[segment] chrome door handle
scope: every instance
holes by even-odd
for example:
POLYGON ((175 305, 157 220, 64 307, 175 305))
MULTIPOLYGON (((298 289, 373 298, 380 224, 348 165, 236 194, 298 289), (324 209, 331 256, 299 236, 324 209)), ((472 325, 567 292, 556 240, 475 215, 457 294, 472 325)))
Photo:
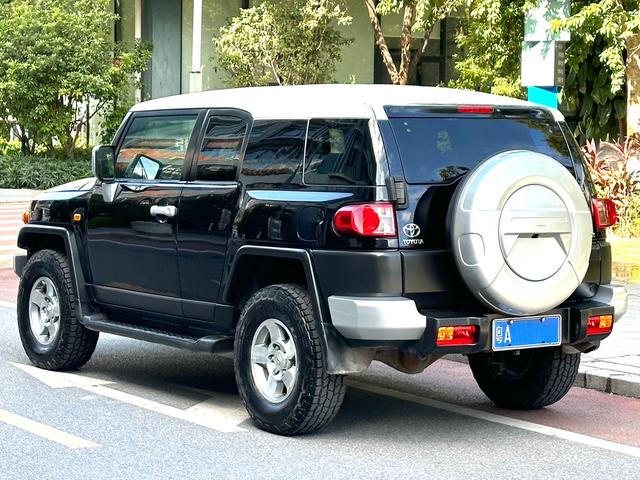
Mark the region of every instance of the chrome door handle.
POLYGON ((177 212, 177 208, 171 205, 169 206, 164 206, 154 205, 150 207, 150 214, 155 217, 161 216, 163 217, 170 218, 175 217, 177 212))

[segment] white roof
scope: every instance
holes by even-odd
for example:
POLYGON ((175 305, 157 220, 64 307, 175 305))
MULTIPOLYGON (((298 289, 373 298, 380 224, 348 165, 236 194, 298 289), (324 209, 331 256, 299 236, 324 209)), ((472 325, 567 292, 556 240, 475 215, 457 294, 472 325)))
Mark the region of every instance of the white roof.
MULTIPOLYGON (((405 106, 418 105, 482 105, 505 106, 541 106, 522 100, 478 92, 440 87, 377 85, 326 84, 322 85, 275 86, 225 89, 179 95, 156 99, 140 103, 132 107, 131 111, 167 110, 185 108, 238 108, 249 112, 256 119, 353 118, 387 118, 383 107, 389 105, 405 106)), ((563 120, 562 114, 554 109, 550 109, 558 120, 563 120)))

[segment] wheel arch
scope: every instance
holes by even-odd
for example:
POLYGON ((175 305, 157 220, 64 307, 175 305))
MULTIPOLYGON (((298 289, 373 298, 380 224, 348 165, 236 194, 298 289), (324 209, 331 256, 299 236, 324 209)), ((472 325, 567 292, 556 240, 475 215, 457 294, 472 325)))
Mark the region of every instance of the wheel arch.
POLYGON ((46 249, 56 250, 65 254, 69 260, 71 272, 78 296, 80 318, 91 310, 86 281, 80 260, 80 256, 75 237, 67 228, 56 226, 30 224, 21 228, 18 235, 17 243, 18 247, 27 250, 28 256, 15 257, 14 268, 16 274, 21 277, 29 257, 35 252, 46 249))
POLYGON ((301 283, 294 280, 303 280, 311 299, 324 354, 325 368, 329 374, 341 374, 356 373, 366 370, 373 359, 373 353, 366 349, 356 349, 349 346, 344 339, 332 325, 326 303, 323 299, 315 276, 311 254, 306 250, 294 248, 255 246, 242 246, 235 254, 230 268, 222 298, 222 302, 239 307, 244 291, 252 292, 265 286, 280 283, 301 283), (271 281, 264 279, 254 280, 256 260, 266 266, 277 264, 286 274, 276 272, 271 281), (245 282, 250 282, 248 289, 245 282))

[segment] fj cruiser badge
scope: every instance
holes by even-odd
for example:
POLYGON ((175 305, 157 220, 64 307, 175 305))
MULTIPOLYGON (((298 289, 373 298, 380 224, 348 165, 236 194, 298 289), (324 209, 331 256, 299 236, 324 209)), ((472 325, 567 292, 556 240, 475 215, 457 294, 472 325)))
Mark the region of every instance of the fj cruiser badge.
POLYGON ((403 226, 403 232, 407 238, 403 239, 403 243, 408 246, 411 245, 420 245, 424 244, 424 240, 416 238, 420 235, 420 227, 414 223, 410 223, 403 226))

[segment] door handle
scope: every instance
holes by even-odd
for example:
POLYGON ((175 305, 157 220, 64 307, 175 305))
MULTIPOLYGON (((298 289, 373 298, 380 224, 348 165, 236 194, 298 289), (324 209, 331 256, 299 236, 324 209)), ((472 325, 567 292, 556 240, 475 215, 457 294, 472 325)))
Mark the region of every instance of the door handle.
POLYGON ((161 216, 163 217, 170 218, 175 217, 177 212, 177 208, 173 205, 165 206, 154 205, 150 207, 150 214, 155 217, 161 216))

